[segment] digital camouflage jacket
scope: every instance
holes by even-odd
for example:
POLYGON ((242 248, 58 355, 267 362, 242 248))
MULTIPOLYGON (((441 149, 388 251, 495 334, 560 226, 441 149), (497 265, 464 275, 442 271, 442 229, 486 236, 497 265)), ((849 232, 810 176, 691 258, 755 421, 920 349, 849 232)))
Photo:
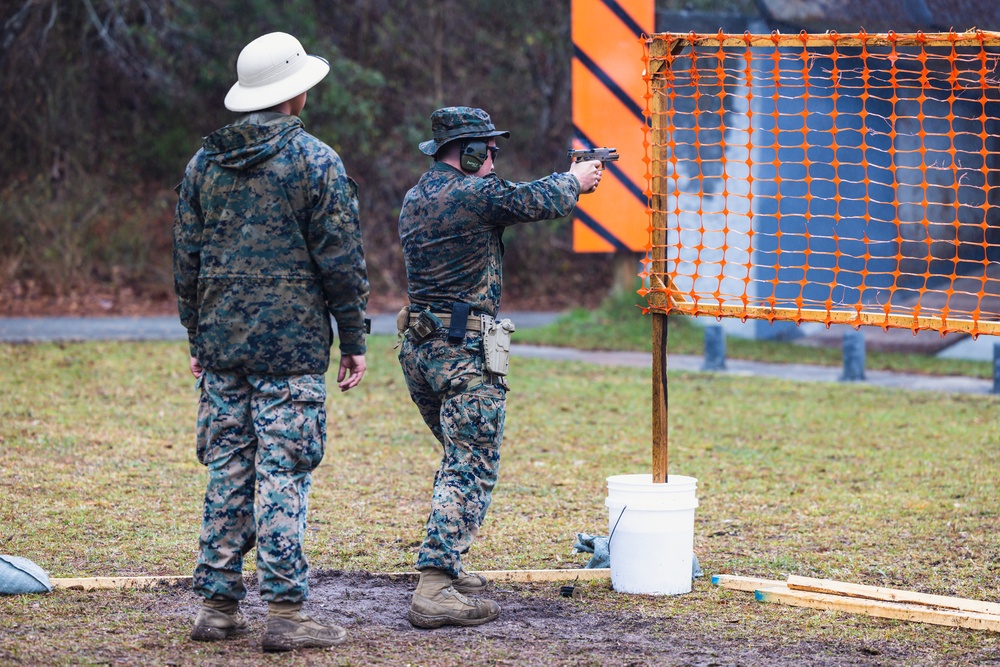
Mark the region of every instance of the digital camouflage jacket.
POLYGON ((191 353, 207 369, 278 375, 325 373, 329 366, 332 341, 331 313, 336 320, 342 354, 365 353, 364 315, 369 293, 354 181, 347 176, 337 152, 305 131, 299 118, 276 113, 254 113, 209 135, 187 167, 174 220, 174 275, 180 318, 188 331, 191 353))
POLYGON ((505 228, 514 224, 563 217, 573 211, 579 196, 579 181, 568 173, 554 174, 535 181, 519 183, 506 181, 493 174, 480 178, 466 174, 444 162, 436 161, 404 198, 399 221, 399 233, 405 259, 411 307, 429 307, 436 311, 448 312, 453 301, 468 303, 474 311, 496 316, 501 301, 503 244, 502 235, 505 228))

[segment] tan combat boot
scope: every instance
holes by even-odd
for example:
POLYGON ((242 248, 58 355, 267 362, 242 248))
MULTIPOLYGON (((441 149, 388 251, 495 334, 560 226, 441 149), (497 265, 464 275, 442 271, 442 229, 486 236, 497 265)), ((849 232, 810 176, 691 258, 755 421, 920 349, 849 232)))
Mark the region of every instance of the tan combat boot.
POLYGON ((460 569, 459 576, 452 580, 452 586, 456 591, 465 595, 477 595, 484 592, 488 583, 486 578, 482 575, 465 572, 464 567, 460 569))
POLYGON ((235 635, 245 634, 249 629, 249 625, 238 611, 239 601, 231 600, 219 600, 205 599, 197 616, 190 636, 193 641, 216 641, 228 638, 235 635))
POLYGON ((301 612, 302 602, 270 602, 265 633, 262 640, 262 649, 266 652, 286 651, 305 648, 325 648, 343 643, 347 638, 347 631, 338 625, 320 623, 301 612))
POLYGON ((432 568, 421 570, 420 579, 412 599, 408 617, 413 626, 423 628, 435 628, 447 625, 470 626, 482 624, 494 620, 499 616, 501 609, 496 602, 489 600, 471 600, 454 589, 452 585, 452 578, 447 572, 432 568))

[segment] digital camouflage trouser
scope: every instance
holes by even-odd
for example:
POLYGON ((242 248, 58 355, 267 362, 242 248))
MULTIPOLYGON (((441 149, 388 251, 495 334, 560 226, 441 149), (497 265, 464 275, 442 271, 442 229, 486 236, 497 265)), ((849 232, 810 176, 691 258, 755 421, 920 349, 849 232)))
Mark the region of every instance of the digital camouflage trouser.
POLYGON ((418 556, 416 569, 437 568, 457 576, 461 566, 461 555, 467 551, 476 537, 491 501, 491 494, 497 480, 505 417, 505 391, 502 387, 482 383, 482 335, 478 332, 468 331, 462 344, 450 344, 446 338, 446 330, 440 330, 418 344, 413 344, 410 332, 403 336, 399 358, 411 397, 426 423, 443 448, 442 463, 435 477, 431 509, 426 528, 426 536, 418 556))
POLYGON ((193 583, 195 592, 205 597, 241 600, 247 595, 243 580, 243 556, 256 545, 261 598, 266 601, 298 602, 307 598, 307 562, 303 549, 311 474, 323 457, 326 431, 324 375, 262 376, 206 371, 199 403, 197 431, 197 457, 209 472, 200 542, 200 552, 193 583))

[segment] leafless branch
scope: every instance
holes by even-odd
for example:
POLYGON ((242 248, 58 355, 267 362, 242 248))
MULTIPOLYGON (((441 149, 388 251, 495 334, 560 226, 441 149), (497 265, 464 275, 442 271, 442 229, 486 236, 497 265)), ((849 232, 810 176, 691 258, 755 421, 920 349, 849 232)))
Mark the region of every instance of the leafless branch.
POLYGON ((40 41, 44 43, 48 35, 48 34, 55 24, 58 14, 58 2, 53 2, 50 6, 51 10, 49 20, 42 32, 40 41))
POLYGON ((32 8, 34 4, 33 0, 26 0, 22 6, 8 19, 4 22, 0 34, 0 57, 6 52, 24 29, 32 8))
POLYGON ((92 0, 82 0, 86 8, 91 22, 98 32, 98 36, 105 45, 110 53, 117 54, 121 51, 118 45, 112 38, 107 29, 107 25, 102 21, 91 1, 92 0))

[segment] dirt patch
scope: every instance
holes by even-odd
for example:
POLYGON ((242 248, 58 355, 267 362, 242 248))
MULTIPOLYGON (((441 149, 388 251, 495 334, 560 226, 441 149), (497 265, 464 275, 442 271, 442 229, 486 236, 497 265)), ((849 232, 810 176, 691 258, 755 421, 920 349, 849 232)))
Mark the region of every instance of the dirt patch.
MULTIPOLYGON (((810 641, 783 635, 777 627, 764 641, 756 628, 743 635, 733 626, 741 621, 709 618, 683 601, 687 596, 666 600, 654 611, 629 605, 629 597, 611 592, 608 582, 589 582, 577 587, 578 597, 568 598, 560 595, 561 584, 491 584, 489 596, 500 604, 503 610, 499 620, 478 627, 423 630, 412 627, 406 617, 414 580, 396 580, 386 577, 336 571, 313 571, 307 609, 314 617, 345 626, 350 634, 349 642, 328 652, 301 652, 300 657, 324 655, 324 664, 335 656, 334 664, 443 665, 569 665, 622 666, 677 665, 711 667, 726 665, 815 666, 845 667, 928 663, 905 647, 885 642, 866 642, 862 645, 810 641), (718 623, 731 626, 719 632, 718 623)), ((254 585, 242 607, 254 629, 249 636, 213 645, 213 664, 236 664, 258 648, 267 611, 254 585)), ((160 607, 186 630, 197 610, 198 600, 188 591, 174 590, 160 607)))
POLYGON ((503 611, 497 621, 473 628, 414 629, 405 618, 414 581, 354 572, 312 570, 307 611, 321 621, 337 623, 349 630, 348 642, 328 650, 306 650, 285 654, 264 654, 259 650, 267 612, 254 583, 242 607, 252 627, 249 634, 222 642, 192 642, 188 634, 201 601, 185 586, 140 590, 60 591, 38 596, 0 596, 0 665, 34 666, 65 665, 183 666, 303 665, 450 667, 738 667, 898 667, 981 667, 1000 664, 1000 649, 992 633, 869 618, 857 615, 756 603, 752 595, 723 590, 700 579, 688 595, 660 597, 614 593, 607 580, 578 583, 578 597, 561 597, 562 582, 526 584, 491 583, 487 595, 500 603, 503 611))

